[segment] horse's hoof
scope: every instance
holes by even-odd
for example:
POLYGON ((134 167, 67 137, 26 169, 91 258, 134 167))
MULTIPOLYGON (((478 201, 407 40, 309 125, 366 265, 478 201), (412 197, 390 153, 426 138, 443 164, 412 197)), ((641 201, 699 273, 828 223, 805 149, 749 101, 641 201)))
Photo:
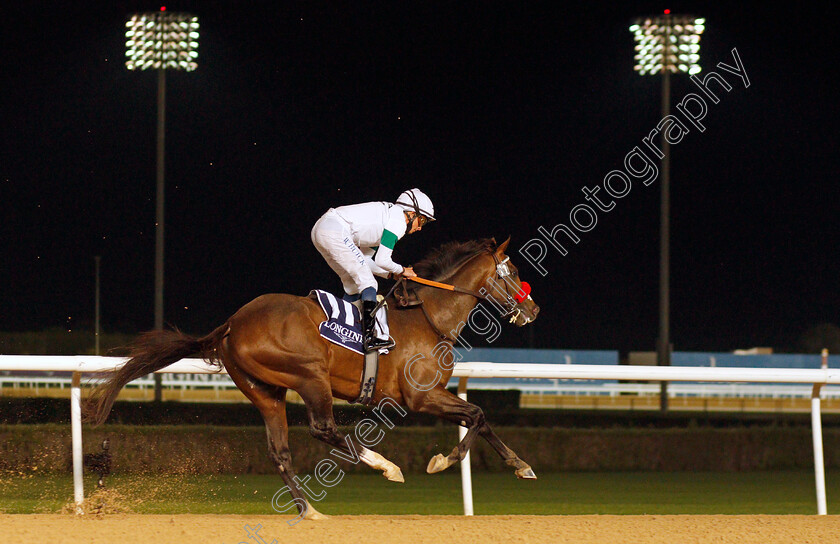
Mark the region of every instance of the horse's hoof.
POLYGON ((516 476, 521 479, 537 479, 537 478, 533 470, 529 467, 520 469, 515 472, 516 476))
POLYGON ((307 508, 305 513, 303 519, 310 520, 322 520, 329 519, 329 516, 326 515, 319 512, 307 501, 307 508))
POLYGON ((383 476, 390 481, 400 483, 404 483, 404 478, 402 473, 399 467, 395 467, 394 469, 383 472, 383 476))
POLYGON ((427 473, 431 474, 443 471, 444 470, 449 467, 448 461, 446 457, 441 454, 436 454, 430 461, 427 467, 427 473))

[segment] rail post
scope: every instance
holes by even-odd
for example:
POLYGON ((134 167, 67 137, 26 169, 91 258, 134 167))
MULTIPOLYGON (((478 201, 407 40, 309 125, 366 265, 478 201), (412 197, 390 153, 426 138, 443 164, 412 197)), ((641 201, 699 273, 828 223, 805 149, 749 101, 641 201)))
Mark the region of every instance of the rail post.
MULTIPOLYGON (((465 456, 461 463, 461 473, 464 513, 465 517, 474 515, 473 503, 470 458, 470 454, 468 450, 465 456)), ((467 400, 467 377, 460 377, 458 385, 458 397, 465 401, 467 400)), ((459 442, 465 437, 467 430, 465 427, 458 425, 459 442)))
MULTIPOLYGON (((827 515, 827 501, 825 483, 825 478, 821 416, 821 402, 820 395, 822 384, 815 383, 812 389, 811 406, 812 434, 814 454, 814 468, 815 474, 816 494, 818 515, 827 515)), ((827 369, 828 350, 823 348, 821 368, 827 369)))
POLYGON ((81 373, 75 371, 72 376, 71 389, 71 427, 73 468, 74 496, 77 514, 83 514, 82 505, 84 500, 83 477, 82 436, 81 411, 81 389, 80 385, 81 373))

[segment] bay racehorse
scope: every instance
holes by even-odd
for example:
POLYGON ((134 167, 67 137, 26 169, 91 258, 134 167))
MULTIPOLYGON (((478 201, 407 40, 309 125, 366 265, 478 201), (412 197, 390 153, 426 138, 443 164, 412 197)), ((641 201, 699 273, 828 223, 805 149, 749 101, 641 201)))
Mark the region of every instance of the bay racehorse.
MULTIPOLYGON (((177 331, 159 330, 144 333, 131 346, 130 359, 94 390, 85 407, 86 419, 98 425, 104 422, 121 388, 129 382, 196 353, 209 362, 224 367, 236 385, 259 410, 266 424, 269 454, 287 486, 301 515, 309 520, 324 517, 308 503, 296 482, 288 442, 285 397, 288 390, 296 391, 306 405, 311 435, 354 458, 358 458, 393 481, 404 481, 398 466, 368 448, 357 448, 337 427, 333 415, 333 398, 351 401, 359 396, 363 356, 323 340, 317 328, 325 316, 315 299, 284 294, 265 294, 248 303, 209 335, 197 339, 177 331)), ((499 245, 490 239, 443 245, 413 267, 418 276, 456 287, 451 291, 420 284, 414 292, 422 304, 415 308, 389 312, 389 327, 397 347, 381 357, 373 402, 390 399, 414 412, 429 413, 468 428, 466 435, 448 456, 437 454, 426 467, 429 473, 439 472, 463 459, 477 436, 483 437, 520 478, 535 479, 532 469, 503 443, 487 423, 481 409, 445 389, 454 368, 453 346, 478 303, 489 306, 518 327, 533 321, 539 311, 505 252, 510 239, 499 245)), ((387 303, 394 309, 398 302, 389 296, 387 303)))

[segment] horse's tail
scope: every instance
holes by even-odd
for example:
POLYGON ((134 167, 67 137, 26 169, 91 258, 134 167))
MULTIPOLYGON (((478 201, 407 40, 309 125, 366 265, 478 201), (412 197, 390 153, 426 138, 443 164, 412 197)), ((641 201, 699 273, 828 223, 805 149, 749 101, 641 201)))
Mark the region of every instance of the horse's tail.
POLYGON ((155 330, 144 333, 128 346, 130 359, 118 370, 111 373, 104 382, 97 386, 84 404, 84 419, 96 425, 100 425, 105 421, 120 390, 131 381, 161 369, 188 356, 197 354, 208 363, 222 367, 217 348, 230 328, 226 323, 202 338, 195 338, 176 330, 155 330))

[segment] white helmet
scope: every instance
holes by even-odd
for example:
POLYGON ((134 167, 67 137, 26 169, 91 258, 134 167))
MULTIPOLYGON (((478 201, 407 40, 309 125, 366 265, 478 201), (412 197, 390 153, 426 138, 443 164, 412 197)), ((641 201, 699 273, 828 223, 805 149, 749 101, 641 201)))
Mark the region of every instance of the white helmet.
POLYGON ((427 217, 429 221, 435 221, 433 201, 419 189, 415 188, 402 192, 395 203, 406 211, 412 211, 418 214, 427 217))

